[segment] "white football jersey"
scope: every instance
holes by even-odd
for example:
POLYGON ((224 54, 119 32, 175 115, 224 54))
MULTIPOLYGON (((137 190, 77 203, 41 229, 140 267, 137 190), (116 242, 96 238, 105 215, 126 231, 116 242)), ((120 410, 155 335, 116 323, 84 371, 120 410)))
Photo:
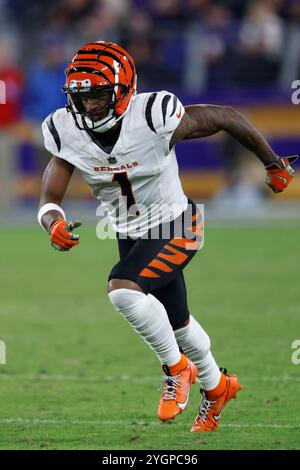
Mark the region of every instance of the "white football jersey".
POLYGON ((122 120, 120 135, 109 155, 95 143, 86 131, 81 130, 77 127, 72 115, 65 108, 57 110, 45 119, 42 125, 45 147, 52 154, 67 161, 78 169, 91 188, 93 195, 101 201, 101 205, 106 209, 114 230, 135 238, 142 236, 149 229, 169 220, 173 220, 187 208, 187 198, 183 192, 178 172, 178 166, 174 148, 169 151, 169 145, 172 134, 179 124, 185 111, 183 105, 174 94, 164 91, 152 93, 144 93, 134 96, 128 110, 122 120))

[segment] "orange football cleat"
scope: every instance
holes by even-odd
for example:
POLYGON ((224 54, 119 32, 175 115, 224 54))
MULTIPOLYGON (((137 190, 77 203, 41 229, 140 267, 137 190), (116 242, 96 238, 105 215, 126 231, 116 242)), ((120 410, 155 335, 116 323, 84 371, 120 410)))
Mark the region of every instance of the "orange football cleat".
POLYGON ((158 409, 158 418, 162 421, 166 421, 174 419, 179 414, 183 412, 187 407, 187 406, 191 384, 196 383, 196 378, 198 374, 198 370, 194 363, 192 362, 182 354, 181 359, 176 365, 168 367, 168 366, 163 365, 164 378, 162 387, 163 389, 158 409))
POLYGON ((213 400, 208 398, 209 392, 202 391, 202 400, 200 406, 199 413, 191 429, 191 432, 199 432, 216 431, 220 421, 221 414, 223 409, 230 399, 235 398, 238 391, 242 390, 241 386, 237 379, 236 375, 227 375, 226 369, 223 369, 222 374, 221 381, 225 380, 224 381, 224 385, 225 385, 223 393, 217 398, 213 400))

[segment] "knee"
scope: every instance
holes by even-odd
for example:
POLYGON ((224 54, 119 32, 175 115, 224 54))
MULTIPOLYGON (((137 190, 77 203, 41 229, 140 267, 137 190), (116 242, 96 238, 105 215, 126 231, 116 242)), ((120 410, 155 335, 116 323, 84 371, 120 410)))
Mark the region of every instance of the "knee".
POLYGON ((147 297, 143 292, 140 286, 134 282, 130 280, 124 279, 114 279, 109 279, 108 287, 107 289, 109 298, 113 306, 119 311, 123 313, 131 311, 135 311, 139 308, 140 304, 146 301, 147 297))
POLYGON ((127 287, 117 287, 112 289, 108 293, 109 299, 112 304, 116 309, 124 314, 127 312, 131 312, 133 315, 137 311, 139 311, 147 301, 147 297, 144 293, 139 290, 132 289, 127 287))
POLYGON ((142 288, 136 283, 130 280, 124 279, 110 279, 108 283, 107 290, 108 294, 114 290, 121 289, 129 289, 138 291, 143 292, 142 288))

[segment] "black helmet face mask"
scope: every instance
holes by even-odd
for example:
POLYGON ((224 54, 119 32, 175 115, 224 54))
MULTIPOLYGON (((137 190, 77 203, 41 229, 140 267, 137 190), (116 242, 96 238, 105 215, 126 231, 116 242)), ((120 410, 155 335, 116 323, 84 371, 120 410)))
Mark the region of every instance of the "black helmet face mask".
POLYGON ((114 105, 115 107, 113 96, 113 90, 108 91, 102 91, 82 93, 75 93, 71 95, 71 99, 79 113, 82 117, 87 118, 94 123, 105 118, 109 113, 110 110, 114 110, 114 105))
POLYGON ((98 87, 92 90, 91 88, 71 87, 64 86, 62 89, 67 95, 68 103, 67 110, 71 112, 78 128, 82 130, 93 130, 97 132, 104 132, 112 127, 121 117, 117 118, 115 114, 115 107, 118 100, 116 98, 116 87, 98 87))
POLYGON ((106 121, 106 118, 110 118, 114 115, 115 101, 115 95, 113 87, 106 87, 102 89, 97 88, 97 89, 88 91, 76 87, 76 89, 72 88, 63 87, 63 91, 67 94, 68 102, 67 110, 71 111, 77 125, 80 129, 85 130, 88 128, 92 130, 97 128, 98 124, 106 121))

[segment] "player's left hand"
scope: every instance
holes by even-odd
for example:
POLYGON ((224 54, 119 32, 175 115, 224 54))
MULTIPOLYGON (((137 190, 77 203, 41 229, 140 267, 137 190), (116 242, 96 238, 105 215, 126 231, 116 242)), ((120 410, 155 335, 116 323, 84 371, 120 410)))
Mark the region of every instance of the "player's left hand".
POLYGON ((295 170, 289 165, 298 159, 298 155, 293 155, 295 156, 284 157, 273 163, 265 166, 267 172, 266 183, 273 191, 274 193, 278 193, 284 191, 290 183, 295 175, 295 170))

